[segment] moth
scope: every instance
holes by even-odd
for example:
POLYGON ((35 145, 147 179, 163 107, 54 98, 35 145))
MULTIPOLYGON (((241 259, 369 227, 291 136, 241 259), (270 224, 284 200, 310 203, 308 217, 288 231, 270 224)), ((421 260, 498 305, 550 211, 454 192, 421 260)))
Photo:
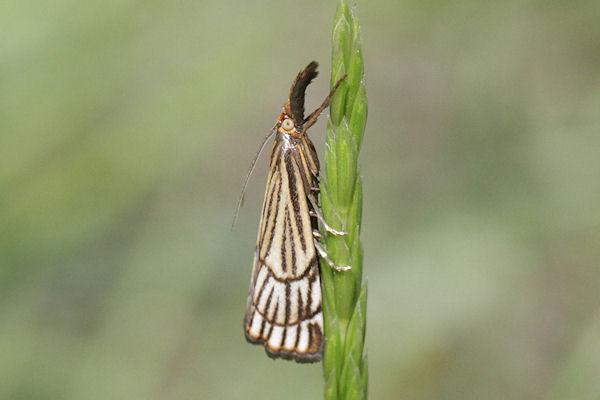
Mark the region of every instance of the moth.
MULTIPOLYGON (((338 267, 330 260, 319 241, 318 221, 320 221, 325 230, 335 235, 347 234, 331 228, 324 219, 317 200, 319 192, 319 161, 314 147, 306 132, 316 121, 345 77, 339 80, 320 106, 304 118, 305 90, 317 74, 318 63, 312 61, 297 76, 291 87, 288 98, 276 123, 261 145, 261 150, 269 138, 275 134, 270 160, 270 165, 254 258, 246 312, 244 321, 245 337, 251 343, 264 345, 267 354, 273 358, 293 359, 298 362, 315 362, 321 359, 323 344, 323 319, 320 268, 318 255, 324 258, 331 267, 339 271, 348 270, 350 266, 338 267)), ((250 170, 250 175, 256 161, 255 157, 250 170)))

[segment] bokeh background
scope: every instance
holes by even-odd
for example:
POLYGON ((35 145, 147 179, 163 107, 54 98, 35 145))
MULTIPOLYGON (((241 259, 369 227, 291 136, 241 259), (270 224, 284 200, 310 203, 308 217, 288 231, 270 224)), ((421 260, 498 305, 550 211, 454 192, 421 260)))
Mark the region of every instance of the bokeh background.
MULTIPOLYGON (((307 109, 316 106, 328 92, 330 33, 336 1, 209 2, 205 1, 21 1, 0 4, 0 399, 318 399, 322 392, 321 366, 269 360, 261 348, 245 343, 242 325, 268 156, 264 154, 250 184, 236 228, 230 226, 241 183, 260 141, 277 117, 294 75, 312 59, 320 60, 322 75, 309 89, 307 109)), ((364 193, 363 237, 369 293, 367 342, 370 370, 370 392, 372 399, 598 399, 600 388, 600 3, 595 1, 372 1, 357 4, 363 35, 369 115, 361 158, 364 193)), ((324 119, 310 131, 320 154, 324 154, 324 119)))

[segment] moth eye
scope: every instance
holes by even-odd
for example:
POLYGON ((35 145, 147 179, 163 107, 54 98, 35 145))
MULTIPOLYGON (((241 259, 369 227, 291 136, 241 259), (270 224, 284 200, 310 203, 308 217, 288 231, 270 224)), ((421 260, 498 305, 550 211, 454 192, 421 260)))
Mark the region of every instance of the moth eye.
POLYGON ((289 131, 293 129, 294 127, 294 125, 293 121, 289 118, 282 120, 281 126, 284 130, 289 131))

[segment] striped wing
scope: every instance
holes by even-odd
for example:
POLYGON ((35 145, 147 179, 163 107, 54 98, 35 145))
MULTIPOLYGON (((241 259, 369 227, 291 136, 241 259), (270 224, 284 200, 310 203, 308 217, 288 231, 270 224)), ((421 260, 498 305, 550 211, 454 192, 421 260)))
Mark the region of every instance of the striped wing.
POLYGON ((263 343, 269 356, 274 357, 292 358, 301 362, 320 361, 323 336, 323 321, 321 305, 321 290, 319 265, 313 237, 309 203, 305 194, 312 189, 305 187, 307 182, 313 182, 306 175, 307 167, 306 156, 301 145, 297 148, 282 147, 277 141, 274 146, 272 160, 263 207, 253 267, 245 320, 246 339, 254 343, 263 343))

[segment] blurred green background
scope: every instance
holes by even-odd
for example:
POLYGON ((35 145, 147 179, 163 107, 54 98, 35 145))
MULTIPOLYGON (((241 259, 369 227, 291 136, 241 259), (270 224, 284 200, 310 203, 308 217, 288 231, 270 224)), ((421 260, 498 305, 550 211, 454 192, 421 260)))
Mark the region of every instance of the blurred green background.
MULTIPOLYGON (((315 107, 328 91, 331 23, 336 1, 207 2, 203 1, 21 1, 0 4, 0 399, 318 399, 322 392, 321 366, 269 360, 261 348, 245 343, 242 325, 268 157, 264 154, 250 184, 236 229, 229 228, 242 181, 260 141, 277 118, 294 75, 312 59, 320 60, 322 75, 309 89, 307 109, 315 107)), ((363 237, 369 293, 367 339, 372 399, 598 399, 600 395, 600 99, 600 3, 596 1, 377 1, 359 2, 370 113, 361 158, 364 193, 363 237)), ((324 154, 324 118, 310 132, 320 154, 324 154)))

